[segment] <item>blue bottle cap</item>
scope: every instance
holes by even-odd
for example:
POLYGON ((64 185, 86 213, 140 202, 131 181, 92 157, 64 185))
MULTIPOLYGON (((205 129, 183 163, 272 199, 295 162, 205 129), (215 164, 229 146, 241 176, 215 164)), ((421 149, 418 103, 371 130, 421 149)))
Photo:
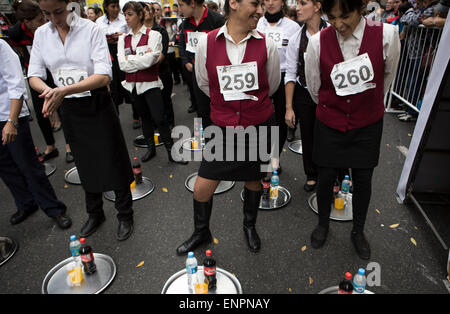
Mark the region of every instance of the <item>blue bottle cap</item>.
POLYGON ((76 235, 72 235, 71 237, 70 235, 70 241, 75 241, 76 239, 76 235))
POLYGON ((190 258, 194 257, 194 252, 189 252, 188 254, 188 258, 190 258))
POLYGON ((275 175, 277 175, 277 171, 276 170, 272 173, 275 175))
POLYGON ((358 269, 358 274, 361 275, 365 275, 365 269, 361 268, 358 269))
POLYGON ((349 179, 349 175, 345 175, 345 179, 349 179))

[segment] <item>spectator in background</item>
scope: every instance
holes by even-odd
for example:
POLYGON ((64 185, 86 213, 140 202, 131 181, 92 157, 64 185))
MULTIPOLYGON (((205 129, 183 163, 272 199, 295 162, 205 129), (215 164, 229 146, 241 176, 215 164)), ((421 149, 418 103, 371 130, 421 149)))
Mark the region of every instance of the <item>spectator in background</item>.
POLYGON ((442 28, 444 27, 448 12, 449 8, 448 6, 445 6, 441 3, 439 3, 433 7, 434 9, 434 16, 426 18, 427 19, 422 20, 422 24, 427 27, 435 27, 442 28))
POLYGON ((180 16, 179 15, 179 7, 178 3, 173 3, 172 8, 172 15, 174 15, 176 17, 180 16))
POLYGON ((208 9, 212 10, 219 13, 219 9, 218 5, 214 2, 212 1, 208 1, 207 4, 208 9))
POLYGON ((103 11, 98 7, 89 7, 87 11, 87 18, 92 21, 95 22, 99 17, 103 16, 103 11))
POLYGON ((395 15, 394 10, 394 6, 395 0, 388 0, 386 4, 386 7, 381 17, 381 21, 384 23, 386 23, 388 19, 393 17, 395 15))
POLYGON ((155 10, 155 18, 157 23, 160 24, 160 23, 162 16, 162 10, 161 5, 157 2, 153 2, 152 5, 154 6, 155 10))

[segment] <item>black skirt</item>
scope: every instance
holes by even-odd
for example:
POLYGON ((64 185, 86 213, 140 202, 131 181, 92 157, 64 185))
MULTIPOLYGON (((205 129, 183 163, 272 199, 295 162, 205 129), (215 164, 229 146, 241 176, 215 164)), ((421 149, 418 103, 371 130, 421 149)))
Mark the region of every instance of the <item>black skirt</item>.
POLYGON ((128 153, 117 112, 112 102, 111 97, 106 88, 91 91, 92 96, 79 98, 65 98, 61 106, 60 110, 63 129, 75 160, 75 164, 84 190, 93 193, 122 189, 128 186, 133 182, 134 178, 128 153))
MULTIPOLYGON (((223 135, 222 139, 218 138, 214 138, 206 142, 205 150, 203 152, 203 157, 198 174, 201 177, 213 180, 236 181, 258 181, 267 175, 267 167, 270 161, 269 155, 271 151, 271 127, 276 127, 276 122, 273 115, 270 119, 252 129, 256 131, 257 138, 245 135, 245 141, 243 136, 239 137, 235 134, 227 140, 226 134, 227 128, 223 127, 219 127, 223 135), (222 152, 220 152, 213 147, 209 150, 212 140, 218 148, 222 147, 222 152), (266 127, 267 132, 262 132, 259 127, 266 127), (216 159, 210 160, 215 153, 216 159), (222 156, 222 160, 218 159, 222 156)), ((248 134, 250 129, 247 127, 248 134)))
POLYGON ((380 150, 380 146, 383 128, 383 118, 377 122, 363 128, 350 130, 346 132, 342 132, 331 128, 316 119, 314 131, 313 158, 314 163, 320 167, 343 168, 375 168, 378 164, 380 150))

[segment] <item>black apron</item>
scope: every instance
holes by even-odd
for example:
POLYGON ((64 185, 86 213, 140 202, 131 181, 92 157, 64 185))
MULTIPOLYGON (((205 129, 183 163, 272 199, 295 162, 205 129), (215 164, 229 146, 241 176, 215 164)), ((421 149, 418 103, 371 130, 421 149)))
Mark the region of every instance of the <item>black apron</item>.
POLYGON ((96 193, 126 188, 133 182, 134 177, 128 152, 117 112, 114 106, 110 95, 105 87, 91 91, 91 97, 73 98, 65 98, 61 106, 60 110, 63 129, 74 156, 75 162, 82 185, 85 191, 96 193))

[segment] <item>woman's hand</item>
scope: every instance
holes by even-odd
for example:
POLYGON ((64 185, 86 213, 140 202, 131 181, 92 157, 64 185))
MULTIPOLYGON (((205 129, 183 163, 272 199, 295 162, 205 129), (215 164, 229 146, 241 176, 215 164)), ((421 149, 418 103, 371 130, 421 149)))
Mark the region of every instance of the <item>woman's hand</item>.
POLYGON ((45 98, 42 111, 44 117, 48 117, 59 108, 63 100, 66 95, 65 88, 63 87, 59 87, 52 89, 49 91, 45 91, 38 97, 45 98))
POLYGON ((11 122, 7 122, 4 127, 2 131, 2 144, 4 145, 8 144, 12 142, 16 139, 18 133, 16 128, 11 122))
POLYGON ((291 128, 295 128, 296 120, 295 114, 292 108, 288 108, 286 109, 285 120, 286 124, 291 128))

